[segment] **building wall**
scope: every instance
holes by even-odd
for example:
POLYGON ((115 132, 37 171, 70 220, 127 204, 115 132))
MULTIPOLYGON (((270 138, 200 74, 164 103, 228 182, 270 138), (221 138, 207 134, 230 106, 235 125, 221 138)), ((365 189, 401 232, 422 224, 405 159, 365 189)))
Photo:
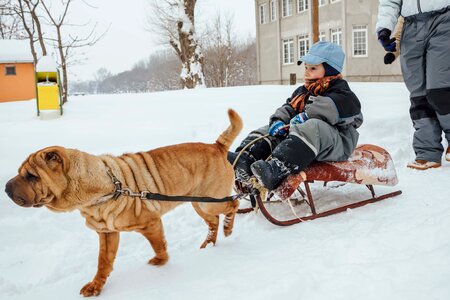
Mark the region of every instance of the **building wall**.
POLYGON ((35 86, 34 67, 33 63, 0 63, 0 102, 13 101, 23 100, 27 100, 35 98, 36 91, 35 86), (16 66, 16 75, 10 75, 6 76, 5 66, 16 66))
MULTIPOLYGON (((342 28, 342 48, 346 54, 346 58, 343 73, 346 79, 353 81, 402 81, 399 58, 391 65, 385 65, 383 59, 385 52, 377 40, 375 29, 378 7, 378 0, 343 0, 332 3, 326 0, 326 4, 319 7, 319 32, 325 32, 325 41, 331 41, 331 29, 342 28), (353 57, 353 26, 362 25, 367 26, 367 56, 361 57, 353 57)), ((304 70, 303 66, 297 66, 297 61, 299 57, 298 36, 304 34, 309 34, 310 46, 312 45, 311 14, 311 0, 309 10, 298 12, 298 0, 293 0, 292 16, 282 18, 282 0, 277 0, 278 12, 276 21, 270 22, 270 0, 255 0, 258 49, 258 76, 260 84, 289 84, 290 73, 296 74, 298 82, 301 82, 304 70), (283 39, 294 38, 294 64, 283 64, 283 39), (267 3, 269 17, 266 24, 260 24, 260 12, 259 8, 262 3, 267 3)))

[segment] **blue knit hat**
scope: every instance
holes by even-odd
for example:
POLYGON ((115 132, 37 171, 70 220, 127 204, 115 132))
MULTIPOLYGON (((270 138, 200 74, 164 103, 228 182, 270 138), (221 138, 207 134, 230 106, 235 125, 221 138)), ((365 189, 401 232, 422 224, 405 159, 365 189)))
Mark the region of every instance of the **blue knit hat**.
POLYGON ((306 55, 300 58, 300 61, 313 65, 317 65, 322 63, 326 63, 338 72, 342 72, 345 55, 341 47, 333 43, 321 41, 314 44, 306 55))

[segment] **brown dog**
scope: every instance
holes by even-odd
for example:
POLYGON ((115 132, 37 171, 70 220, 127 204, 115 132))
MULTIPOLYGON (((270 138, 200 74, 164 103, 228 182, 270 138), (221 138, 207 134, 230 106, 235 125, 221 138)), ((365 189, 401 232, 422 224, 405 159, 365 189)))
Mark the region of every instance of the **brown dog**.
MULTIPOLYGON (((6 193, 17 204, 24 207, 37 207, 44 206, 53 211, 64 212, 78 209, 86 220, 87 226, 98 232, 100 243, 100 248, 97 272, 93 280, 85 285, 80 292, 84 296, 99 295, 112 269, 118 247, 120 231, 137 231, 144 235, 150 243, 156 255, 148 263, 155 265, 163 265, 168 261, 168 257, 161 216, 184 202, 171 202, 142 200, 138 197, 121 196, 116 200, 112 200, 116 186, 112 179, 119 179, 123 188, 128 187, 135 192, 142 191, 177 196, 194 196, 222 198, 230 195, 234 179, 234 172, 226 158, 228 149, 242 128, 242 120, 231 108, 228 113, 231 124, 219 137, 215 144, 189 143, 164 147, 149 151, 123 155, 118 157, 107 155, 96 156, 77 150, 55 146, 42 149, 30 155, 19 169, 19 174, 6 184, 6 193)), ((235 214, 238 208, 238 200, 221 203, 193 203, 194 209, 205 221, 210 229, 201 249, 210 243, 215 244, 219 225, 219 214, 225 214, 224 229, 225 236, 231 235, 235 214)))

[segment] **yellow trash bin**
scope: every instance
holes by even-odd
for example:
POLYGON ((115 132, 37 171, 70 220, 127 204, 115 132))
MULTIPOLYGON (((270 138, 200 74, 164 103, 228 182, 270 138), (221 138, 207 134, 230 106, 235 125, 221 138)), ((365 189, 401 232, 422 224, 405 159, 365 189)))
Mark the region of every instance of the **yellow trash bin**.
POLYGON ((55 66, 49 63, 49 57, 45 56, 39 60, 36 70, 36 83, 37 97, 36 95, 38 115, 39 116, 41 110, 60 110, 61 116, 63 112, 62 110, 60 82, 59 77, 59 73, 55 66))
POLYGON ((38 104, 39 110, 56 110, 60 108, 59 105, 59 92, 58 87, 56 83, 52 83, 48 84, 44 83, 38 83, 38 104))

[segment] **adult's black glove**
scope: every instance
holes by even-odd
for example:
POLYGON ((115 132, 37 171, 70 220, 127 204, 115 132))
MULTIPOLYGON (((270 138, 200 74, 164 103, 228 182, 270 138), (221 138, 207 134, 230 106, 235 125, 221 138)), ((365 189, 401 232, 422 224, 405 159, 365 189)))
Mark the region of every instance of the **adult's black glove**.
POLYGON ((396 57, 393 52, 389 52, 385 54, 384 59, 384 64, 391 64, 395 61, 396 57))
POLYGON ((395 52, 396 50, 395 36, 394 38, 390 38, 391 32, 390 30, 386 28, 382 28, 379 32, 378 30, 378 40, 385 50, 389 52, 395 52))

